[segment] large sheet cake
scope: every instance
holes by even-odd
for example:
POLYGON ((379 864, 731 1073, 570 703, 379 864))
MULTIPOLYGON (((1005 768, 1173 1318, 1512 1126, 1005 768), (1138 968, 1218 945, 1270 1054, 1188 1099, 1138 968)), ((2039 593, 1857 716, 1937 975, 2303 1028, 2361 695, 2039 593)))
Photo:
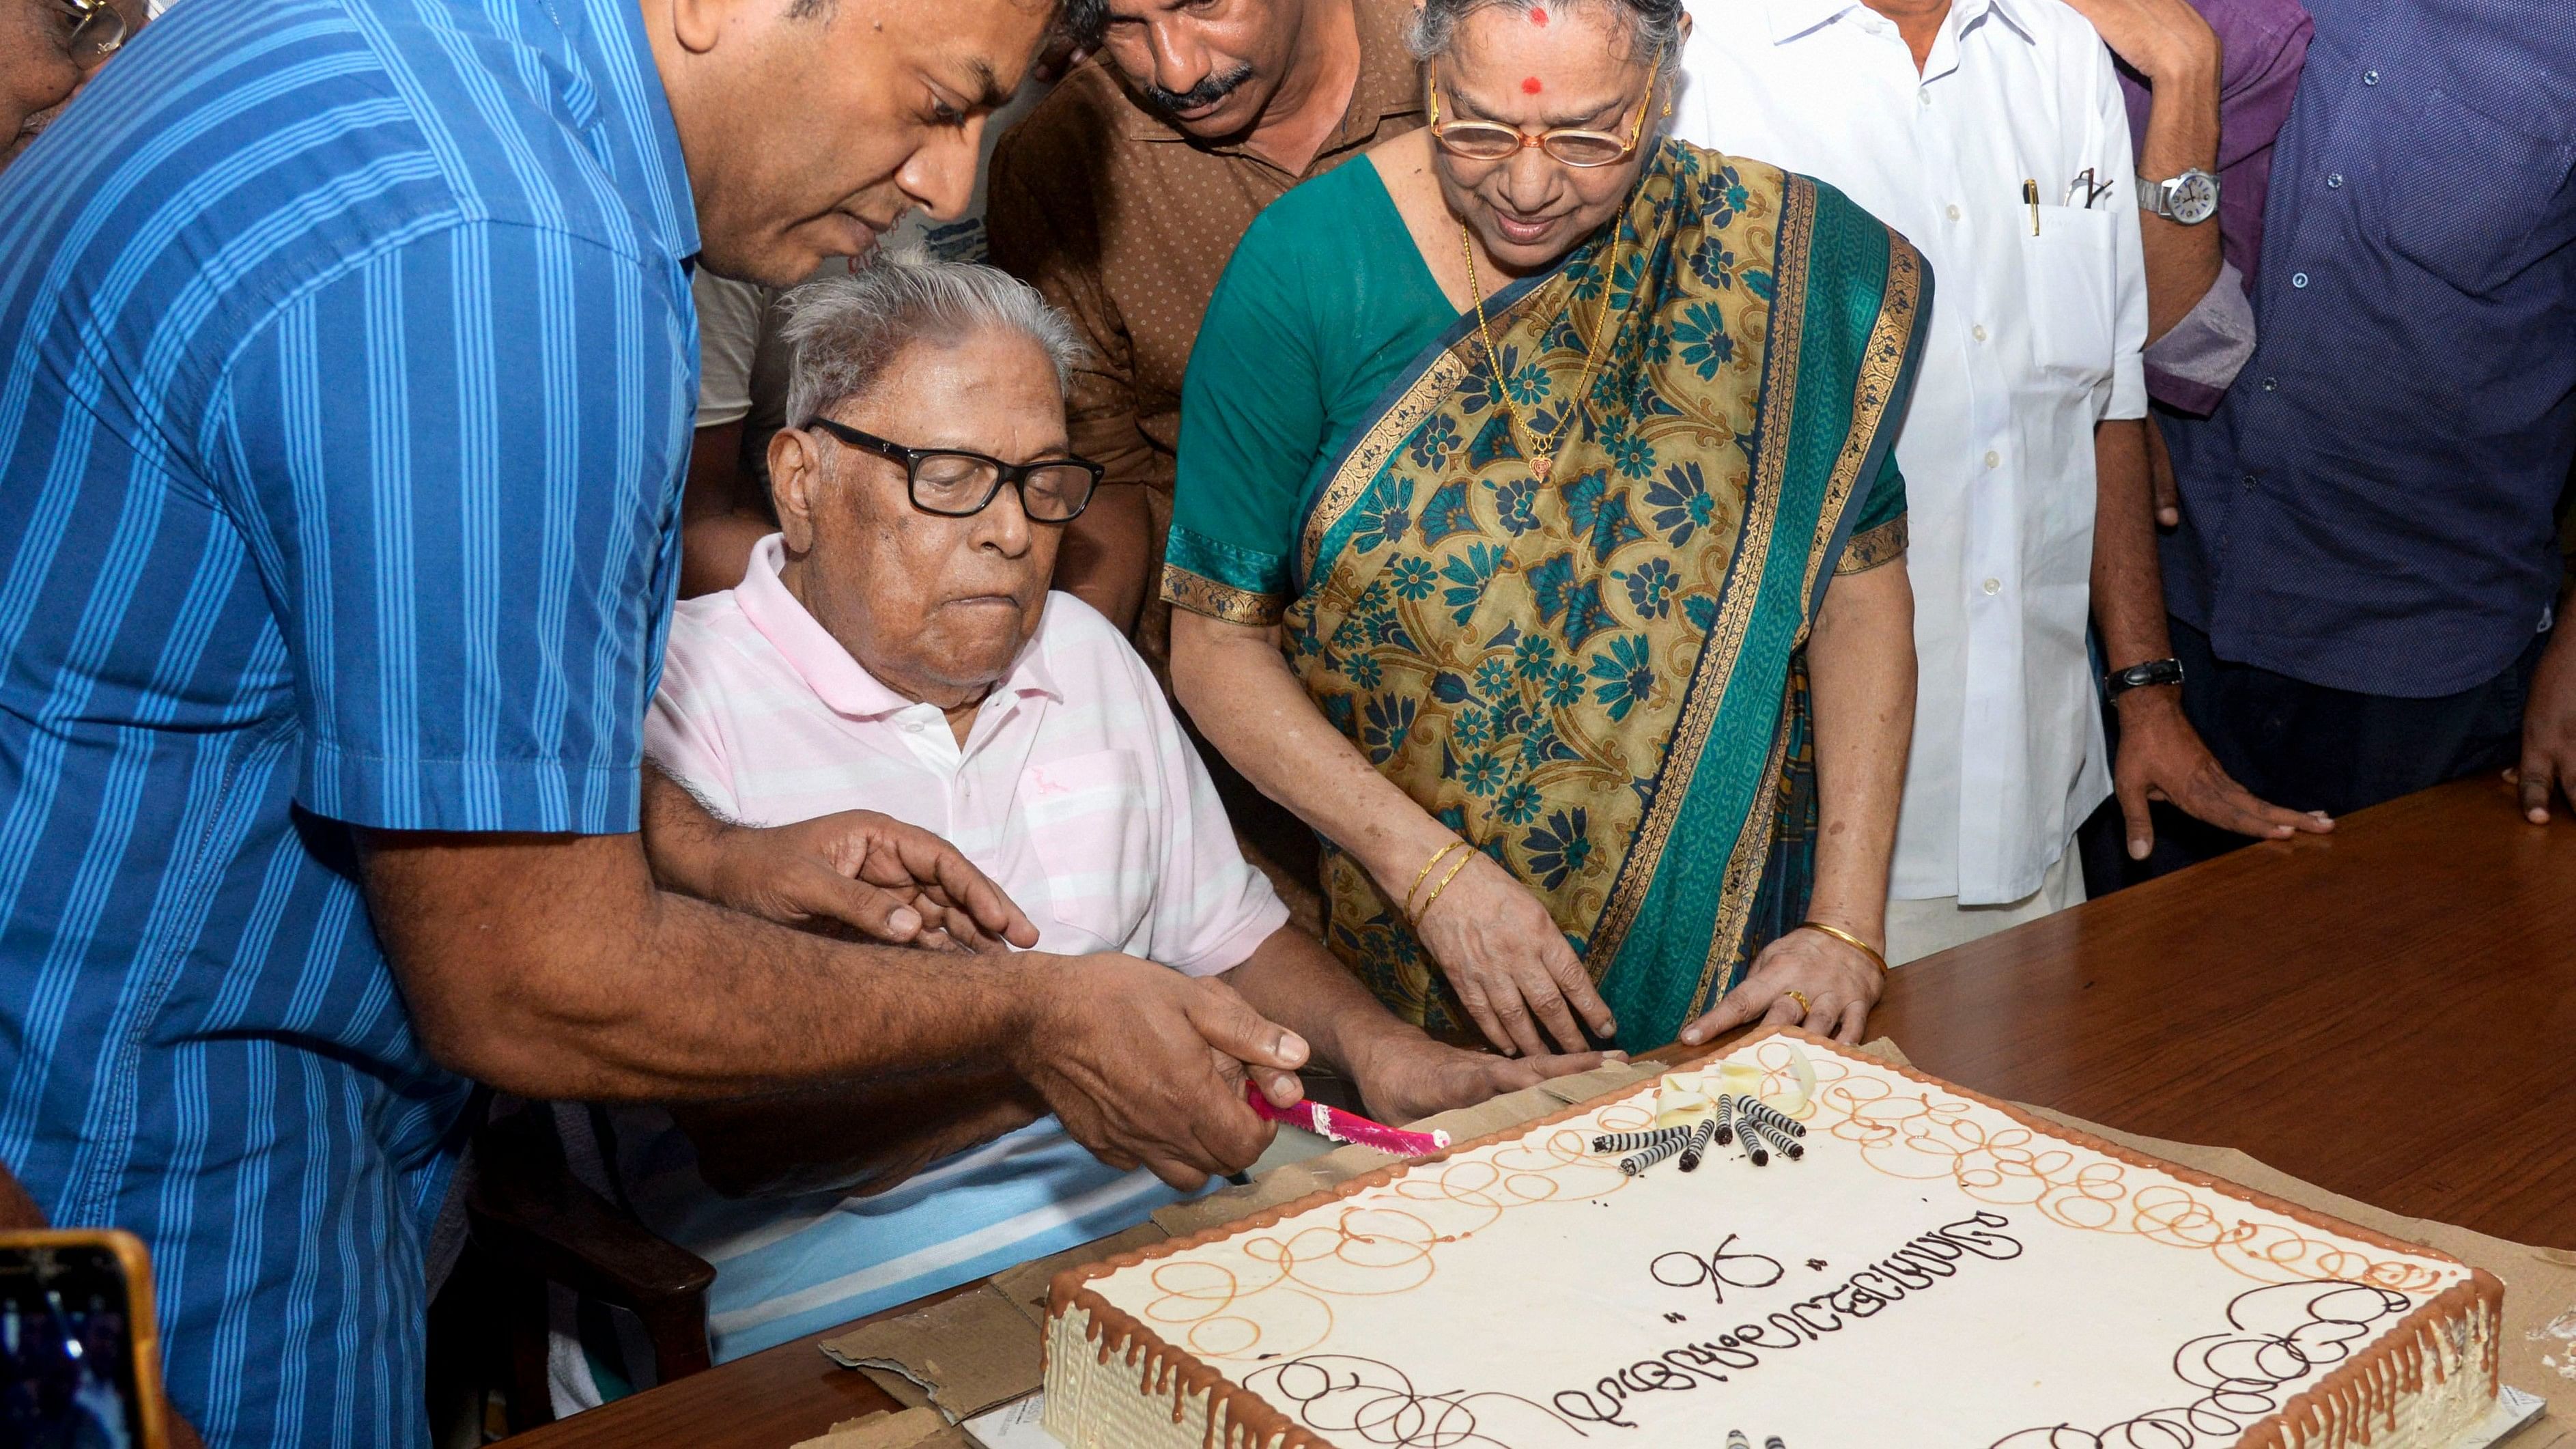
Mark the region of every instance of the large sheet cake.
POLYGON ((1711 1082, 1726 1065, 1805 1125, 1804 1158, 1755 1167, 1740 1147, 1716 1150, 1690 1174, 1669 1159, 1632 1177, 1593 1138, 1651 1126, 1660 1089, 1652 1080, 1424 1161, 1396 1165, 1247 1220, 1060 1275, 1049 1303, 1046 1427, 1074 1449, 1332 1445, 1342 1449, 1569 1449, 1573 1446, 1722 1446, 1730 1429, 1797 1449, 1903 1445, 1977 1449, 2439 1449, 2483 1417, 2495 1396, 2500 1283, 2452 1259, 2048 1123, 1928 1077, 1793 1031, 1766 1033, 1692 1069, 1711 1082))

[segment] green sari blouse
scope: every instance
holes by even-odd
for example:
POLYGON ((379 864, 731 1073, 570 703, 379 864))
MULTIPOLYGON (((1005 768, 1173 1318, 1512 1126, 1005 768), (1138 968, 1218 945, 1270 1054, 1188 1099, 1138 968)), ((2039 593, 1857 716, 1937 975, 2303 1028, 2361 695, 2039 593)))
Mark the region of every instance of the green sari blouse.
MULTIPOLYGON (((1737 978, 1759 947, 1804 916, 1817 816, 1801 647, 1830 579, 1901 555, 1905 502, 1891 442, 1910 384, 1929 278, 1913 249, 1828 187, 1668 140, 1651 157, 1616 223, 1559 262, 1488 297, 1493 354, 1437 287, 1373 164, 1350 164, 1294 189, 1260 216, 1233 256, 1209 309, 1186 376, 1164 594, 1175 606, 1242 624, 1280 624, 1288 662, 1326 717, 1423 807, 1514 872, 1545 904, 1619 1016, 1624 1046, 1656 1046, 1737 978), (1563 432, 1547 480, 1535 477, 1499 399, 1507 389, 1537 435, 1563 432), (1597 328, 1613 329, 1585 398, 1572 400, 1597 328)), ((1331 841, 1322 842, 1329 945, 1400 1016, 1452 1037, 1473 1029, 1393 900, 1331 841)))

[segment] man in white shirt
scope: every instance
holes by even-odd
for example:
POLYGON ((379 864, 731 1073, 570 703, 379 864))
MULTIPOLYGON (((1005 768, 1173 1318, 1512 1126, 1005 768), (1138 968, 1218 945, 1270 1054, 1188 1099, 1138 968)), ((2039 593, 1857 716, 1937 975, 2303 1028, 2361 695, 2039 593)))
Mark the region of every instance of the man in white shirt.
MULTIPOLYGON (((1888 959, 1906 961, 2079 902, 2085 889, 2068 841, 2112 787, 2086 634, 2088 602, 2115 671, 2169 658, 2149 504, 2144 431, 2147 294, 2129 126, 2109 55, 2084 17, 2056 0, 1706 0, 1696 9, 1675 125, 1682 138, 1812 175, 1839 188, 1912 240, 1933 264, 1932 331, 1897 453, 1908 487, 1920 681, 1914 742, 1891 879, 1888 959)), ((2140 791, 2249 834, 2288 835, 2304 818, 2256 802, 2218 771, 2166 688, 2141 689, 2121 705, 2124 740, 2139 753, 2140 791)))

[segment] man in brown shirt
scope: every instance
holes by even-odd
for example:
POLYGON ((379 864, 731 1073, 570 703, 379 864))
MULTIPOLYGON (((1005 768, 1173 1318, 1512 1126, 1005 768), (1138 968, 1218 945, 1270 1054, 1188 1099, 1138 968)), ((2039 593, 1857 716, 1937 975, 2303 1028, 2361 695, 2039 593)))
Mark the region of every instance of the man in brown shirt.
POLYGON ((1403 40, 1409 0, 1070 0, 1067 21, 1092 56, 998 144, 988 182, 986 219, 993 263, 1031 282, 1079 323, 1095 355, 1076 379, 1070 403, 1073 450, 1106 466, 1104 485, 1063 542, 1055 580, 1129 631, 1159 673, 1167 660, 1168 612, 1155 590, 1169 518, 1183 370, 1223 266, 1257 213, 1292 186, 1424 121, 1418 70, 1403 40))

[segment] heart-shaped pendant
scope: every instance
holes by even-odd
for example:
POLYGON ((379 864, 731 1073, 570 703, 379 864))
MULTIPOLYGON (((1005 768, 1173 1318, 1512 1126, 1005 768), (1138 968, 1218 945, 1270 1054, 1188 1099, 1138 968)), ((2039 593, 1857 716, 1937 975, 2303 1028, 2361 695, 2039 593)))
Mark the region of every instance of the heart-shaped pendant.
POLYGON ((1538 453, 1528 459, 1529 466, 1536 480, 1543 482, 1547 480, 1552 466, 1552 457, 1545 453, 1538 453))

